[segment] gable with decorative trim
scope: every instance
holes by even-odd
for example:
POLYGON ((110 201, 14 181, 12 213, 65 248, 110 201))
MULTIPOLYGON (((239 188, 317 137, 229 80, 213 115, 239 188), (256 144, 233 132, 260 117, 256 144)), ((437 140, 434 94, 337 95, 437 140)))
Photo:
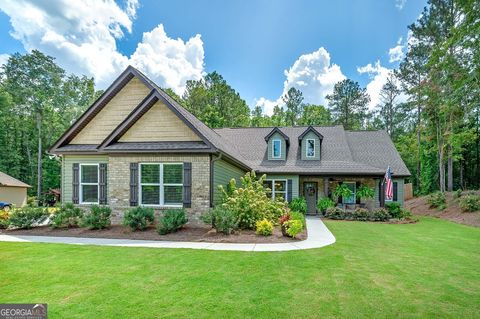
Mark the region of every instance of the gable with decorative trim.
POLYGON ((202 141, 202 139, 195 133, 173 112, 164 104, 158 101, 128 129, 118 141, 121 142, 151 142, 174 141, 202 141))
POLYGON ((141 80, 134 76, 103 108, 72 140, 69 144, 93 144, 98 145, 123 121, 144 98, 149 94, 150 90, 141 80))

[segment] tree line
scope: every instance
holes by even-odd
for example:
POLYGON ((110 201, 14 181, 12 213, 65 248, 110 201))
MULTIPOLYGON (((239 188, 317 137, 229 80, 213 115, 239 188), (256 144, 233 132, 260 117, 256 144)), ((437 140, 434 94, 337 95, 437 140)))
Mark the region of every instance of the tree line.
MULTIPOLYGON (((480 2, 472 0, 430 0, 418 20, 409 26, 408 49, 398 68, 390 73, 380 92, 380 103, 372 109, 368 108, 371 96, 356 82, 348 78, 334 85, 333 92, 326 96, 327 106, 304 103, 303 92, 292 86, 282 98, 282 104, 274 107, 272 115, 265 115, 261 107, 257 106, 251 111, 247 104, 218 72, 207 73, 202 79, 188 81, 183 95, 179 96, 166 87, 166 92, 211 128, 310 125, 342 125, 348 130, 369 129, 383 129, 390 135, 412 175, 411 179, 416 194, 426 194, 436 190, 449 191, 459 188, 480 188, 480 43, 480 2)), ((60 161, 46 151, 52 144, 71 124, 102 92, 95 90, 93 78, 68 74, 56 64, 53 58, 34 50, 30 53, 12 55, 0 71, 0 146, 3 153, 0 159, 0 170, 33 185, 31 193, 41 195, 43 190, 60 187, 60 161)))

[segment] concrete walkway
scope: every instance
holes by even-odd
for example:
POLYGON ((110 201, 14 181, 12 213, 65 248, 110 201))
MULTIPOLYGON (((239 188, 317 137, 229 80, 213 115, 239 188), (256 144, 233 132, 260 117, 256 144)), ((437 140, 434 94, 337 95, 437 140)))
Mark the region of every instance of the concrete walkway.
POLYGON ((308 238, 306 240, 288 243, 255 244, 243 243, 222 243, 200 242, 184 242, 139 240, 119 239, 87 238, 65 237, 33 236, 24 236, 0 235, 0 241, 7 242, 24 242, 47 243, 55 243, 85 245, 118 246, 125 247, 174 248, 204 249, 213 250, 248 251, 285 251, 318 248, 326 246, 334 243, 336 239, 321 220, 317 217, 307 217, 306 221, 307 225, 308 238))

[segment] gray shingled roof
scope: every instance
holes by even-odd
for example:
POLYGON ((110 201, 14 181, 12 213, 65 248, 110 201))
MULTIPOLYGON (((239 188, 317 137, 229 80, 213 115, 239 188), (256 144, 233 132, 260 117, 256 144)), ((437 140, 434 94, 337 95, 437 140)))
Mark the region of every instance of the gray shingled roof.
POLYGON ((5 173, 1 172, 0 173, 0 186, 23 187, 26 188, 32 187, 31 186, 5 173))
POLYGON ((235 144, 243 159, 254 169, 266 173, 328 174, 356 174, 383 175, 390 164, 395 176, 406 176, 410 174, 395 148, 388 135, 382 131, 361 131, 355 132, 345 131, 342 126, 317 126, 313 127, 323 136, 320 161, 301 160, 300 147, 297 139, 308 127, 283 127, 279 129, 291 139, 286 160, 268 161, 267 156, 267 144, 263 138, 274 128, 232 128, 214 129, 218 134, 231 143, 235 144))
MULTIPOLYGON (((234 128, 212 129, 207 126, 173 99, 145 75, 131 66, 125 72, 132 72, 136 75, 168 102, 173 109, 181 117, 202 137, 205 142, 166 142, 124 143, 114 142, 99 150, 97 145, 60 145, 55 149, 55 153, 82 152, 113 152, 180 151, 184 150, 199 151, 221 152, 226 156, 244 166, 265 173, 327 174, 353 174, 382 175, 390 164, 395 176, 410 176, 409 172, 388 135, 383 131, 345 131, 342 126, 312 126, 315 130, 323 136, 320 161, 301 160, 298 137, 302 135, 309 127, 282 127, 278 129, 289 137, 290 143, 286 160, 267 161, 267 144, 264 138, 275 128, 234 128)), ((73 133, 67 133, 56 144, 69 137, 73 133)))

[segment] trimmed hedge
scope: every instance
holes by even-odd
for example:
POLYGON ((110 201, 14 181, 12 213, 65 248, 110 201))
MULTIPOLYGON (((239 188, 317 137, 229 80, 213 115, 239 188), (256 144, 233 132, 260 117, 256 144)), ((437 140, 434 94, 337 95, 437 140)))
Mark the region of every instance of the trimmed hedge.
POLYGON ((186 214, 184 209, 169 209, 164 211, 162 217, 160 217, 158 223, 157 227, 157 231, 160 235, 164 235, 170 233, 175 232, 184 226, 188 221, 186 214))
POLYGON ((47 218, 49 214, 47 210, 43 208, 37 207, 22 207, 24 208, 15 209, 10 215, 8 220, 10 225, 14 227, 27 229, 31 228, 34 224, 38 224, 42 222, 47 218))
POLYGON ((147 226, 153 224, 154 220, 154 209, 145 207, 134 207, 136 208, 129 209, 124 215, 123 221, 123 225, 130 227, 132 231, 141 230, 146 230, 147 226))
POLYGON ((391 212, 388 207, 386 208, 381 208, 371 211, 364 208, 358 208, 353 211, 347 211, 337 207, 326 209, 325 217, 332 219, 339 220, 345 220, 368 221, 387 221, 391 219, 405 219, 411 216, 410 212, 401 208, 397 209, 396 205, 393 205, 393 209, 391 212))
POLYGON ((85 214, 82 219, 81 224, 82 227, 86 227, 90 229, 103 229, 109 227, 111 223, 110 216, 111 218, 111 209, 107 206, 103 206, 93 205, 90 209, 90 213, 85 214))
POLYGON ((80 208, 71 203, 66 203, 58 207, 60 208, 51 216, 50 226, 54 228, 64 228, 77 227, 80 223, 84 215, 84 211, 80 208))

